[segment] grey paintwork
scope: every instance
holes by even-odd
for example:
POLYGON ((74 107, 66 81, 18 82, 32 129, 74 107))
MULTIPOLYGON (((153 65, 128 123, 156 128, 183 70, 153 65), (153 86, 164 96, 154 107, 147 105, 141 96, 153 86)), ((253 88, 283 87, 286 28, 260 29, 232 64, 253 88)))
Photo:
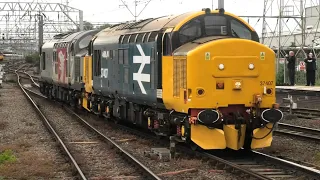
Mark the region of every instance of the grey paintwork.
POLYGON ((82 62, 83 56, 87 55, 87 47, 90 41, 94 35, 98 33, 98 30, 92 30, 86 31, 78 32, 66 35, 59 39, 54 39, 47 43, 46 42, 42 48, 43 53, 45 50, 47 56, 46 61, 46 71, 41 72, 41 76, 51 82, 61 85, 61 82, 58 81, 58 74, 53 73, 55 68, 53 58, 53 52, 55 51, 54 44, 59 43, 67 43, 67 49, 68 55, 67 60, 68 64, 67 66, 68 70, 66 71, 70 72, 70 77, 68 77, 65 86, 70 86, 75 89, 79 90, 83 87, 82 78, 82 62), (76 68, 80 74, 75 74, 76 68))
POLYGON ((143 20, 136 22, 128 22, 109 27, 103 30, 97 34, 98 40, 102 37, 109 37, 109 38, 132 33, 139 33, 156 31, 160 31, 161 29, 165 29, 170 27, 174 27, 183 20, 187 17, 195 13, 193 12, 188 12, 183 14, 177 15, 171 15, 162 17, 146 19, 147 20, 143 20))
POLYGON ((44 43, 44 45, 42 47, 42 53, 45 53, 45 69, 43 69, 43 54, 41 54, 40 61, 40 74, 41 80, 48 83, 52 83, 53 64, 53 49, 54 43, 55 43, 59 40, 53 39, 51 41, 44 43))

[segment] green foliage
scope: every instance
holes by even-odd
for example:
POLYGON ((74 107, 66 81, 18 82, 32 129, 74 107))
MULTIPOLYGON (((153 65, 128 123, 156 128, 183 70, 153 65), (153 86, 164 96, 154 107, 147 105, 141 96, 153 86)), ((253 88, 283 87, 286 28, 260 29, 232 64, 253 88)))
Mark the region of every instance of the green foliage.
POLYGON ((9 79, 11 80, 8 80, 5 82, 10 83, 16 83, 17 81, 13 79, 9 79))
POLYGON ((28 55, 25 57, 25 61, 28 63, 39 63, 40 61, 40 57, 38 53, 33 53, 35 54, 28 55))
POLYGON ((279 70, 277 74, 276 75, 276 86, 285 85, 284 82, 284 76, 283 69, 284 71, 284 66, 280 64, 279 66, 279 70))
POLYGON ((12 150, 6 150, 0 154, 0 164, 2 164, 6 162, 15 162, 16 160, 16 158, 13 154, 12 150))
POLYGON ((84 30, 92 30, 94 26, 89 22, 85 21, 83 23, 84 26, 84 30))
POLYGON ((320 152, 318 152, 315 154, 315 155, 316 162, 317 160, 319 164, 320 162, 319 163, 320 160, 320 152))
MULTIPOLYGON (((93 30, 94 28, 93 24, 89 23, 91 22, 83 21, 83 26, 84 30, 93 30)), ((80 28, 78 27, 75 29, 68 29, 68 32, 73 33, 81 31, 80 30, 80 28)))

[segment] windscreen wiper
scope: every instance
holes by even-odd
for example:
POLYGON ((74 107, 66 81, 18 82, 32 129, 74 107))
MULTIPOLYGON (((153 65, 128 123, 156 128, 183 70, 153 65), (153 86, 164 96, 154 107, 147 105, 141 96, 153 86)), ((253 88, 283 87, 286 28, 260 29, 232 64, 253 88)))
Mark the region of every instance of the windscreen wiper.
POLYGON ((238 38, 240 38, 236 32, 232 29, 231 29, 233 34, 238 38))

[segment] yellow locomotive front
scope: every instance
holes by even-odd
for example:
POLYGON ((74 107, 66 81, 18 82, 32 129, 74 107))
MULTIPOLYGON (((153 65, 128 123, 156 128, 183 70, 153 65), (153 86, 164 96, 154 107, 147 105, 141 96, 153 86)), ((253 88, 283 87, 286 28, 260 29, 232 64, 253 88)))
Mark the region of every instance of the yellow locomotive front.
POLYGON ((239 18, 222 10, 218 11, 205 10, 188 18, 173 29, 166 32, 172 34, 173 47, 175 45, 174 38, 182 44, 173 52, 173 56, 164 56, 162 64, 163 72, 163 101, 167 109, 172 109, 181 113, 188 113, 188 123, 181 123, 181 137, 187 137, 194 143, 204 149, 222 149, 229 148, 237 150, 243 147, 253 149, 271 146, 273 125, 284 117, 275 101, 275 53, 269 48, 259 43, 258 37, 252 27, 239 18))

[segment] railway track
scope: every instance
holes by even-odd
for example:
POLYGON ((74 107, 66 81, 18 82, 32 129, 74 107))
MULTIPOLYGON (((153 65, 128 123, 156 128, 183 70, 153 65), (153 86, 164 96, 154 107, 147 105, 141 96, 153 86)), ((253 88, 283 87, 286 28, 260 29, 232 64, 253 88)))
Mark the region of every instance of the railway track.
POLYGON ((266 179, 272 180, 283 179, 289 179, 287 180, 296 179, 320 179, 320 171, 313 165, 307 165, 304 163, 300 163, 287 160, 281 158, 275 157, 262 153, 255 151, 240 151, 238 152, 232 152, 225 154, 219 156, 232 162, 245 169, 247 169, 260 175, 266 179))
MULTIPOLYGON (((21 89, 25 95, 37 112, 43 121, 47 128, 52 134, 59 143, 61 148, 68 157, 70 161, 75 169, 77 173, 78 178, 83 179, 88 179, 88 175, 86 173, 83 169, 86 169, 86 171, 90 171, 92 176, 92 172, 88 169, 92 169, 89 167, 85 167, 86 162, 79 165, 79 161, 83 158, 77 154, 75 155, 79 158, 75 158, 74 152, 78 151, 72 150, 71 152, 70 147, 72 147, 71 149, 81 150, 81 148, 76 148, 77 144, 70 143, 71 139, 66 140, 68 133, 62 132, 61 127, 56 122, 54 124, 54 118, 50 118, 50 120, 46 117, 45 113, 39 108, 37 104, 34 100, 27 92, 23 86, 20 82, 19 74, 16 70, 16 74, 18 78, 18 83, 21 89), (54 127, 60 127, 59 131, 54 127), (63 139, 60 134, 64 135, 63 139)), ((98 131, 83 120, 82 123, 87 128, 88 128, 96 134, 98 135, 98 139, 95 138, 93 139, 97 141, 101 139, 108 144, 110 148, 115 148, 119 153, 123 159, 129 162, 129 164, 133 163, 136 166, 130 166, 132 168, 136 169, 135 173, 139 175, 142 179, 161 179, 157 175, 152 172, 149 168, 145 166, 141 163, 135 158, 126 151, 119 146, 118 144, 98 131)), ((92 158, 94 156, 89 156, 90 152, 83 152, 82 154, 78 152, 78 153, 82 155, 84 154, 92 158)), ((92 152, 95 146, 94 144, 91 148, 92 152)), ((112 162, 116 164, 116 162, 112 162)), ((129 170, 129 166, 127 167, 129 170)), ((106 156, 106 154, 103 155, 106 156)))
MULTIPOLYGON (((298 117, 298 118, 311 119, 319 119, 320 117, 320 110, 316 109, 300 108, 296 108, 298 109, 292 109, 292 113, 298 117)), ((281 107, 281 111, 282 110, 285 112, 289 112, 289 108, 287 107, 281 107)))
MULTIPOLYGON (((320 179, 320 170, 313 167, 317 167, 306 163, 300 163, 275 157, 255 151, 248 151, 242 150, 238 152, 236 151, 209 151, 211 152, 203 151, 194 151, 184 145, 177 144, 176 149, 178 153, 184 154, 188 154, 192 156, 197 156, 207 160, 215 168, 226 170, 232 172, 237 172, 237 174, 241 174, 245 177, 246 176, 252 177, 256 179, 267 180, 287 179, 290 180, 303 177, 307 179, 320 179)), ((160 140, 156 137, 148 133, 145 133, 123 125, 119 124, 115 124, 110 122, 109 124, 114 128, 120 129, 128 133, 135 134, 141 138, 148 139, 152 140, 153 142, 157 142, 163 146, 167 146, 170 142, 167 140, 160 140)))
MULTIPOLYGON (((191 149, 184 146, 178 145, 177 148, 178 152, 183 153, 196 154, 201 157, 207 159, 215 167, 226 170, 234 172, 241 172, 244 176, 248 176, 263 180, 278 179, 292 179, 301 177, 305 177, 308 179, 320 179, 320 171, 316 166, 305 163, 292 161, 270 156, 259 152, 254 151, 224 152, 220 153, 214 152, 192 151, 191 149)), ((131 159, 131 163, 133 163, 138 167, 144 171, 144 173, 155 179, 161 179, 145 167, 142 166, 144 165, 137 160, 132 160, 133 156, 126 152, 118 145, 113 141, 109 138, 104 135, 83 119, 76 113, 66 107, 64 108, 71 113, 87 128, 97 134, 111 145, 119 149, 125 155, 127 159, 131 159)), ((146 134, 124 126, 120 124, 112 124, 117 127, 128 132, 133 133, 140 136, 144 138, 151 138, 150 134, 146 134)), ((284 125, 281 123, 278 125, 283 129, 288 126, 284 125)), ((309 127, 304 129, 309 132, 309 127)), ((303 136, 307 137, 306 132, 303 136)), ((158 140, 156 137, 154 140, 158 140)), ((294 133, 297 134, 302 134, 300 133, 294 133)))
POLYGON ((276 134, 287 135, 301 138, 309 140, 314 140, 320 142, 320 130, 316 129, 299 126, 297 126, 289 124, 282 123, 278 123, 278 129, 276 130, 275 131, 276 134))

